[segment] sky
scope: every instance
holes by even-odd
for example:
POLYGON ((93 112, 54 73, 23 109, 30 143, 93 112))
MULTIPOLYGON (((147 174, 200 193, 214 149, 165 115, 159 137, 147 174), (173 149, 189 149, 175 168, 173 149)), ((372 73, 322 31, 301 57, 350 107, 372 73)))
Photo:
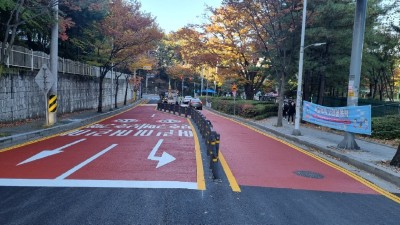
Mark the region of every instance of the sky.
POLYGON ((222 0, 139 0, 142 6, 142 10, 146 12, 151 13, 153 17, 156 17, 156 21, 161 29, 168 33, 172 31, 176 31, 181 28, 188 24, 200 24, 205 21, 202 16, 205 13, 206 5, 214 7, 220 7, 222 0))

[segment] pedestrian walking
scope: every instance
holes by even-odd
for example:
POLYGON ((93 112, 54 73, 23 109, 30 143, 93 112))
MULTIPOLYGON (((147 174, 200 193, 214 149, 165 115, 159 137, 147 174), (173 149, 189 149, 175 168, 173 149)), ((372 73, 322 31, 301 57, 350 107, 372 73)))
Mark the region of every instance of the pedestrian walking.
POLYGON ((284 101, 283 112, 283 118, 286 119, 288 115, 288 113, 289 105, 287 101, 284 101))
POLYGON ((294 124, 294 116, 296 109, 295 109, 296 107, 294 102, 293 101, 289 103, 288 114, 288 124, 294 124))

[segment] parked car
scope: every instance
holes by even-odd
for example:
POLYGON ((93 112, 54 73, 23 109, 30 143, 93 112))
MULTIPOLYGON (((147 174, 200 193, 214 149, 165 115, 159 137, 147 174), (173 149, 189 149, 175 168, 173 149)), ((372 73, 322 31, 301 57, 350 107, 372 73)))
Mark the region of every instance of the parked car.
POLYGON ((182 102, 182 104, 189 104, 189 103, 192 98, 191 96, 185 96, 182 102))
POLYGON ((196 98, 192 98, 189 103, 189 107, 191 107, 197 109, 202 110, 202 103, 200 99, 196 98))

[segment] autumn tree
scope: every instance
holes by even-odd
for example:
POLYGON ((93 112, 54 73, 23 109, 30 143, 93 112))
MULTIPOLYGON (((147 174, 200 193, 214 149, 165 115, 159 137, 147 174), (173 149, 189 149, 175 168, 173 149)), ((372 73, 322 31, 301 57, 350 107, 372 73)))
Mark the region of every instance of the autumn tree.
POLYGON ((206 46, 212 53, 218 56, 216 66, 224 69, 227 74, 236 74, 237 78, 243 84, 247 99, 253 99, 253 95, 261 88, 261 86, 269 74, 269 61, 259 52, 261 42, 257 38, 254 30, 247 22, 250 18, 244 14, 237 8, 230 4, 226 4, 218 9, 212 10, 213 14, 210 19, 210 24, 206 24, 204 27, 205 33, 207 39, 206 46))
MULTIPOLYGON (((147 52, 145 53, 144 53, 133 56, 128 60, 127 65, 133 76, 131 79, 131 83, 135 84, 139 82, 138 81, 142 79, 142 77, 138 78, 137 75, 137 71, 140 70, 147 71, 151 70, 156 67, 157 62, 155 58, 147 52), (151 68, 146 68, 146 67, 150 67, 151 68)), ((133 87, 134 91, 134 98, 136 101, 136 94, 138 90, 139 86, 138 85, 134 85, 133 87)))
POLYGON ((226 0, 225 3, 233 7, 249 18, 246 22, 247 26, 251 27, 254 32, 255 37, 258 41, 258 45, 263 54, 269 61, 270 68, 274 73, 279 83, 279 106, 277 126, 282 126, 282 112, 286 83, 289 77, 295 75, 295 60, 298 54, 298 45, 300 38, 301 19, 302 7, 302 0, 265 1, 259 0, 244 0, 240 1, 232 0, 226 0))
MULTIPOLYGON (((178 83, 182 84, 182 81, 188 78, 193 82, 195 77, 199 77, 199 73, 197 73, 198 64, 205 63, 198 59, 201 55, 199 48, 199 33, 196 31, 189 28, 182 28, 175 32, 172 32, 164 36, 164 37, 157 50, 156 57, 158 61, 160 78, 167 79, 169 84, 173 84, 174 88, 177 89, 178 83)), ((160 91, 166 91, 165 89, 160 91)))
POLYGON ((136 55, 147 51, 154 48, 159 40, 161 39, 162 35, 153 18, 150 14, 146 14, 140 11, 141 4, 137 1, 132 1, 128 3, 121 0, 115 0, 109 4, 109 11, 107 17, 98 25, 98 32, 102 34, 103 38, 97 44, 95 53, 97 53, 95 59, 96 63, 100 66, 99 91, 98 112, 102 112, 103 90, 103 82, 106 75, 113 67, 117 67, 121 64, 128 61, 136 55))
POLYGON ((60 24, 60 31, 66 30, 66 35, 62 35, 63 41, 59 43, 59 55, 65 58, 78 61, 84 61, 90 64, 95 64, 93 58, 92 50, 95 49, 96 44, 99 43, 102 38, 102 34, 98 32, 97 24, 107 16, 109 0, 75 0, 73 5, 65 3, 60 6, 61 15, 65 17, 64 21, 70 21, 74 25, 67 27, 64 25, 60 24))

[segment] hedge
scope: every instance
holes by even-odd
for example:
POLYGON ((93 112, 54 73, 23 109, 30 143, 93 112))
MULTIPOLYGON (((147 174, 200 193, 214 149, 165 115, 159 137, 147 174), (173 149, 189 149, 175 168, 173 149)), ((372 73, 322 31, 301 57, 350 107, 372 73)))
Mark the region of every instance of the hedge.
MULTIPOLYGON (((234 101, 232 97, 208 97, 208 101, 211 102, 211 107, 215 110, 223 112, 227 114, 233 115, 235 110, 235 114, 245 118, 251 118, 259 120, 274 116, 277 116, 278 108, 278 104, 258 101, 242 100, 238 100, 234 101)), ((201 97, 202 101, 205 102, 205 97, 201 97)))
POLYGON ((388 140, 399 139, 400 137, 400 128, 399 123, 400 119, 400 115, 391 115, 393 116, 389 116, 372 118, 372 133, 371 137, 375 138, 388 140))

